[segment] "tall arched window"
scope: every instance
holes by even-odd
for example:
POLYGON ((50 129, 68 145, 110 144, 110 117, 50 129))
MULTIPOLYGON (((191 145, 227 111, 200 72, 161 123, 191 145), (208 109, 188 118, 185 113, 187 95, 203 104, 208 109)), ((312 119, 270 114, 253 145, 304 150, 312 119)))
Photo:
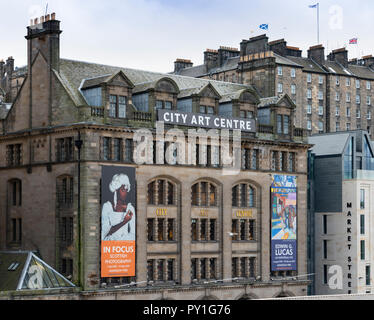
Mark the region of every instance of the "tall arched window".
POLYGON ((148 188, 147 195, 148 201, 146 202, 150 205, 162 205, 167 206, 172 205, 176 205, 176 187, 175 183, 167 179, 156 179, 148 184, 148 188))
POLYGON ((18 179, 13 179, 8 181, 8 198, 10 206, 16 207, 17 206, 22 206, 22 181, 18 179))
POLYGON ((62 176, 58 178, 57 177, 56 190, 56 198, 58 207, 71 207, 73 203, 74 193, 74 178, 70 176, 66 175, 67 176, 62 176))
POLYGON ((191 189, 192 197, 192 205, 194 206, 209 207, 216 207, 218 202, 217 201, 217 186, 210 182, 202 181, 193 185, 191 189))

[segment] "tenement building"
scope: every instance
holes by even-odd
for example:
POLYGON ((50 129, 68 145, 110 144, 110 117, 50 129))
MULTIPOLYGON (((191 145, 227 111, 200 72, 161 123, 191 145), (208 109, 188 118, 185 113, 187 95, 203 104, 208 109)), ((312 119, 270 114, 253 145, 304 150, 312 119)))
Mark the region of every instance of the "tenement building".
POLYGON ((374 58, 370 55, 357 59, 348 60, 348 52, 346 48, 335 49, 326 58, 324 46, 320 45, 310 47, 307 53, 307 57, 302 57, 302 51, 298 47, 288 46, 284 39, 269 42, 266 34, 241 41, 240 49, 225 47, 221 47, 217 50, 207 49, 204 53, 204 64, 196 66, 189 60, 177 59, 175 65, 174 74, 245 84, 254 86, 261 97, 268 97, 280 94, 287 93, 297 106, 296 110, 295 125, 307 129, 310 134, 345 131, 360 129, 366 130, 372 135, 372 104, 374 73, 374 58))
POLYGON ((330 294, 362 294, 373 293, 373 251, 372 247, 373 225, 371 214, 373 209, 374 167, 374 147, 366 131, 361 130, 333 133, 311 136, 308 141, 313 145, 310 156, 310 204, 309 211, 310 245, 309 256, 310 267, 309 272, 314 274, 314 281, 311 293, 319 295, 330 294))
POLYGON ((85 296, 98 299, 115 290, 125 299, 242 299, 306 295, 307 284, 307 157, 309 146, 306 131, 293 126, 297 108, 290 95, 284 94, 261 99, 251 85, 144 71, 64 59, 60 57, 60 23, 53 14, 34 20, 27 30, 28 58, 27 75, 13 103, 2 109, 0 144, 0 250, 23 250, 35 252, 46 263, 86 291, 85 296))

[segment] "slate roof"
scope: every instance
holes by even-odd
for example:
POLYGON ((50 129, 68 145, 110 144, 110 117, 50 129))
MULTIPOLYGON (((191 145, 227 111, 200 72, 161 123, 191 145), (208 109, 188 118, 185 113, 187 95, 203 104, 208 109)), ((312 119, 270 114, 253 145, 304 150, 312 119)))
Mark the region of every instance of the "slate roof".
POLYGON ((304 71, 311 72, 326 73, 326 72, 321 66, 311 59, 310 59, 303 57, 299 57, 287 56, 287 59, 290 60, 296 64, 300 67, 302 67, 304 71))
POLYGON ((108 76, 122 71, 135 86, 134 92, 140 92, 142 88, 145 90, 156 83, 160 79, 165 77, 170 78, 175 81, 180 91, 180 97, 184 97, 187 93, 199 91, 208 84, 211 83, 220 96, 224 96, 230 93, 250 87, 251 86, 233 83, 189 77, 171 74, 167 74, 112 66, 98 64, 71 60, 60 59, 60 72, 54 71, 56 75, 60 80, 62 84, 70 95, 76 105, 87 105, 79 89, 84 83, 85 87, 87 82, 91 85, 105 80, 108 76))
POLYGON ((321 134, 313 136, 308 138, 308 143, 314 145, 311 151, 317 156, 338 155, 343 153, 348 139, 350 135, 350 132, 342 132, 338 133, 321 134))

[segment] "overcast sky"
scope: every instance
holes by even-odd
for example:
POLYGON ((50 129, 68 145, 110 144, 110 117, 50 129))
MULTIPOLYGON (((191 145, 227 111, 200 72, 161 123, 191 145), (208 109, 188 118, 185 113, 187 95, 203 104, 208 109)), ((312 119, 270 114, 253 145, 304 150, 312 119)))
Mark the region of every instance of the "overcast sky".
POLYGON ((0 59, 5 59, 10 56, 14 56, 16 66, 26 65, 26 28, 31 18, 39 17, 44 14, 48 2, 48 13, 56 12, 57 19, 61 21, 61 57, 71 59, 152 71, 169 72, 173 70, 173 64, 176 58, 191 59, 195 66, 203 63, 203 51, 208 48, 217 49, 220 45, 238 48, 241 41, 266 32, 259 29, 259 24, 269 23, 269 41, 285 38, 288 45, 298 47, 303 50, 303 57, 309 47, 317 44, 317 10, 307 7, 320 2, 320 41, 328 51, 345 46, 349 49, 349 59, 374 53, 373 31, 374 27, 374 0, 281 0, 114 0, 0 0, 0 59), (354 37, 358 37, 358 45, 349 45, 348 40, 354 37))

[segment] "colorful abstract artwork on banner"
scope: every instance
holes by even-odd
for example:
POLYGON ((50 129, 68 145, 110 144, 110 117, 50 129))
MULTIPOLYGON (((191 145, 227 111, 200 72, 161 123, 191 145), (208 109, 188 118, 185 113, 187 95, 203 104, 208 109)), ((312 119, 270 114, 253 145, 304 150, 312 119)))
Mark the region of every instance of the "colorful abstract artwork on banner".
POLYGON ((271 265, 272 271, 297 271, 297 176, 274 175, 272 178, 273 180, 271 188, 271 247, 272 251, 271 260, 271 265))
POLYGON ((101 216, 101 277, 131 277, 135 276, 136 230, 136 191, 135 168, 127 167, 102 166, 101 200, 102 205, 101 216))

